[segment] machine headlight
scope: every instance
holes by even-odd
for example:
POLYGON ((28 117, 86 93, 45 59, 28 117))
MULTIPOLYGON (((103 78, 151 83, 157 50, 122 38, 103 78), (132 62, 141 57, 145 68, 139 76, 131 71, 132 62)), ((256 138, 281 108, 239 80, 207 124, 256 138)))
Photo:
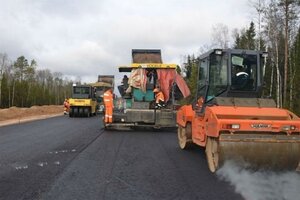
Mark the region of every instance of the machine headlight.
POLYGON ((281 127, 281 130, 286 131, 292 131, 296 130, 296 126, 294 125, 285 125, 281 127))
POLYGON ((225 129, 236 129, 236 130, 240 129, 240 124, 223 124, 222 128, 225 129))
POLYGON ((240 125, 238 124, 232 124, 231 127, 233 129, 240 129, 240 125))
POLYGON ((217 55, 222 55, 222 50, 215 50, 214 54, 215 53, 217 55))

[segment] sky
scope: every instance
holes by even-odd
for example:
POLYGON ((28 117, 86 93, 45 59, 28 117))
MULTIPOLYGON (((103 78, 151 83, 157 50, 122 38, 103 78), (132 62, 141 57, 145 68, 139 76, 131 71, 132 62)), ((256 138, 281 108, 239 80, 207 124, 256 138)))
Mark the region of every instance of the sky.
POLYGON ((81 77, 81 82, 95 82, 98 75, 117 75, 116 83, 120 82, 122 75, 118 74, 117 66, 131 64, 131 49, 161 49, 163 61, 167 63, 175 63, 181 65, 184 61, 184 56, 190 54, 199 54, 202 47, 211 43, 212 27, 221 23, 227 25, 230 31, 235 28, 239 29, 248 26, 251 20, 249 9, 249 4, 247 0, 144 0, 24 0, 0 0, 0 53, 6 53, 12 61, 23 54, 28 60, 35 59, 38 64, 37 69, 49 69, 53 72, 60 72, 68 77, 81 77))

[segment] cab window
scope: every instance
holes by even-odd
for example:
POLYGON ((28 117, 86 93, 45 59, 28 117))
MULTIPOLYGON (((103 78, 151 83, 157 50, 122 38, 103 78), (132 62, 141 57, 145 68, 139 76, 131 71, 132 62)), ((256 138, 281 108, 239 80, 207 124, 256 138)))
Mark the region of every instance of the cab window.
POLYGON ((227 60, 225 56, 212 54, 210 58, 210 60, 209 67, 210 65, 209 72, 209 86, 208 93, 207 97, 206 102, 209 101, 215 97, 219 95, 226 90, 228 84, 227 71, 227 60))
POLYGON ((208 71, 208 59, 206 58, 202 60, 200 60, 198 74, 197 93, 197 99, 201 97, 204 99, 205 99, 205 95, 207 83, 208 71))
POLYGON ((257 57, 258 56, 254 55, 233 54, 232 53, 231 60, 231 72, 232 70, 231 79, 231 90, 242 91, 251 91, 256 90, 257 84, 257 57))

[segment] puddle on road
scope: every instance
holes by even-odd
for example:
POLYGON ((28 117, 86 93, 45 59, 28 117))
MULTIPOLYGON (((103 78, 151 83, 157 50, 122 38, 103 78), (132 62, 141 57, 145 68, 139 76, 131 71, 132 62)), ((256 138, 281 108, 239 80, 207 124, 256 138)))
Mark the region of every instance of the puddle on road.
POLYGON ((260 171, 254 172, 240 167, 236 165, 232 162, 226 162, 223 167, 218 170, 217 174, 220 179, 228 182, 234 186, 236 192, 241 194, 246 200, 292 200, 299 199, 300 181, 300 172, 284 172, 280 173, 278 172, 264 171, 260 171))

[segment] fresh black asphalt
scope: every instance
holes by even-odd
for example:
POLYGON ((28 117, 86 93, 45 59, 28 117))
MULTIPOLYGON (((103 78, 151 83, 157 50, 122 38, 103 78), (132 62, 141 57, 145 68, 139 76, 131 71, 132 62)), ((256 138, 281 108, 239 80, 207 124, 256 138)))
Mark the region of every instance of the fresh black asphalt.
POLYGON ((177 144, 177 136, 175 131, 167 131, 157 132, 138 130, 140 131, 103 131, 100 116, 89 118, 71 118, 63 116, 53 118, 4 127, 0 127, 0 199, 56 199, 60 200, 79 199, 126 199, 130 200, 137 199, 206 199, 210 200, 229 199, 243 199, 240 195, 235 193, 233 187, 226 182, 220 180, 215 174, 211 174, 208 170, 203 149, 196 147, 187 151, 180 150, 177 144))

